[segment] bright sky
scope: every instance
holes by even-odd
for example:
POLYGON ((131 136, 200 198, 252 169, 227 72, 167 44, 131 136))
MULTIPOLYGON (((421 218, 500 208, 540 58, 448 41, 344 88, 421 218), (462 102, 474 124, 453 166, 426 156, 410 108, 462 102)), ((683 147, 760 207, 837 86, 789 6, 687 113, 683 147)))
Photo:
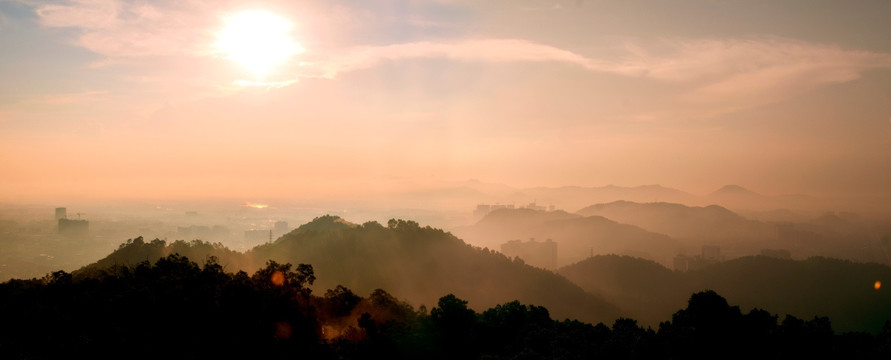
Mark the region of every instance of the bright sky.
POLYGON ((660 184, 702 194, 732 182, 763 193, 851 193, 889 195, 891 174, 891 1, 807 1, 679 1, 388 0, 366 1, 81 0, 67 1, 0 0, 0 200, 45 199, 55 197, 301 196, 386 191, 396 186, 473 178, 517 186, 583 186, 660 184), (246 13, 263 20, 232 28, 246 13), (237 51, 220 44, 238 42, 237 51))

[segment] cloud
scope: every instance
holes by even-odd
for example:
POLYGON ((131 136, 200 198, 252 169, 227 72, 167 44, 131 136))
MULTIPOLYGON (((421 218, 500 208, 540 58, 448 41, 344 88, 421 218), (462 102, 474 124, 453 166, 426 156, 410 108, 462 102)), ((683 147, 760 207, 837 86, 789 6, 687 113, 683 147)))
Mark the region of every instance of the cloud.
POLYGON ((56 105, 79 104, 101 101, 105 95, 110 93, 107 91, 84 91, 86 92, 69 93, 47 94, 38 95, 31 98, 28 102, 36 104, 56 105))
POLYGON ((811 43, 791 39, 777 38, 761 38, 759 39, 742 39, 678 41, 671 46, 676 50, 671 55, 628 61, 631 66, 641 68, 651 77, 668 80, 691 80, 717 75, 756 73, 764 70, 781 68, 792 69, 798 68, 808 72, 816 68, 830 70, 834 73, 830 78, 834 78, 841 72, 854 73, 871 68, 891 66, 891 55, 852 50, 845 50, 835 46, 811 43))
POLYGON ((643 76, 666 81, 688 83, 693 87, 682 96, 683 101, 720 107, 717 113, 758 106, 778 102, 821 86, 852 81, 860 78, 863 72, 873 69, 891 68, 891 55, 863 51, 847 50, 834 46, 810 43, 789 39, 768 38, 763 39, 685 42, 678 45, 675 54, 647 59, 639 59, 629 62, 629 67, 638 69, 643 76))
POLYGON ((713 108, 703 113, 709 115, 780 101, 822 85, 846 82, 858 79, 864 71, 879 68, 891 68, 891 55, 864 51, 847 50, 834 46, 773 37, 752 39, 715 39, 662 41, 648 47, 636 44, 626 45, 628 53, 616 61, 591 58, 564 49, 520 39, 476 39, 447 42, 419 42, 371 47, 367 46, 352 48, 325 59, 310 63, 301 75, 333 78, 342 73, 375 66, 385 61, 396 61, 408 59, 441 58, 469 62, 507 63, 512 62, 550 62, 574 65, 592 72, 608 73, 678 84, 681 101, 693 103, 711 103, 713 108))
POLYGON ((518 39, 474 39, 449 42, 419 42, 379 46, 363 46, 351 48, 314 60, 306 60, 304 74, 332 78, 341 73, 372 67, 389 60, 394 61, 409 59, 440 58, 470 62, 560 62, 589 68, 593 61, 580 55, 554 47, 518 39))
POLYGON ((86 29, 103 29, 119 25, 120 23, 117 17, 122 4, 117 1, 111 0, 73 0, 69 2, 57 4, 46 4, 41 6, 36 9, 36 13, 40 17, 42 24, 52 27, 74 27, 86 29))
POLYGON ((38 5, 35 10, 41 24, 46 27, 55 28, 70 28, 78 31, 76 44, 96 53, 110 57, 134 57, 208 54, 212 35, 205 30, 215 19, 207 17, 208 5, 200 1, 164 2, 150 3, 113 0, 73 0, 57 3, 38 5))
MULTIPOLYGON (((627 42, 624 52, 605 58, 588 57, 569 49, 518 38, 478 38, 441 39, 371 46, 361 44, 317 41, 317 45, 328 48, 309 49, 296 60, 301 62, 279 81, 241 81, 233 84, 242 87, 260 86, 273 88, 288 86, 302 77, 334 78, 352 71, 374 67, 386 62, 414 59, 447 59, 460 62, 507 63, 527 62, 568 64, 592 72, 613 74, 676 84, 678 101, 694 104, 710 104, 708 109, 701 109, 702 114, 714 114, 777 102, 821 86, 857 80, 866 70, 891 67, 891 54, 844 49, 836 46, 775 37, 759 37, 744 39, 669 39, 627 42)), ((214 57, 214 30, 220 26, 221 16, 225 11, 240 8, 238 2, 211 2, 196 0, 145 2, 132 2, 116 0, 72 0, 35 6, 40 22, 47 27, 76 29, 76 44, 109 58, 90 65, 96 67, 122 64, 148 57, 169 56, 214 57)), ((339 5, 312 13, 318 15, 331 11, 352 13, 339 5)), ((418 22, 419 18, 409 17, 406 22, 418 22)))
POLYGON ((768 38, 747 40, 689 40, 665 42, 650 49, 634 44, 627 44, 628 54, 619 60, 605 60, 586 57, 572 51, 521 39, 475 39, 445 42, 419 42, 378 46, 364 46, 347 49, 325 59, 315 62, 315 67, 323 67, 329 75, 375 66, 383 61, 425 58, 440 58, 472 62, 555 62, 575 65, 591 71, 620 74, 672 82, 686 82, 701 81, 717 83, 728 80, 749 81, 748 74, 763 82, 793 78, 795 73, 817 75, 808 79, 816 83, 849 81, 858 78, 860 72, 874 68, 891 67, 891 55, 841 49, 837 47, 803 42, 789 39, 768 38), (784 76, 772 77, 771 74, 784 76))

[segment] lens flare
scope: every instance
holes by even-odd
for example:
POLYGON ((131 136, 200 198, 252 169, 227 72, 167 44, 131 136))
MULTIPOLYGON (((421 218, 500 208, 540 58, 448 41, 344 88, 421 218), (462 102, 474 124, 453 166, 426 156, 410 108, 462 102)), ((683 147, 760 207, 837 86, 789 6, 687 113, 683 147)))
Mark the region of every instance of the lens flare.
POLYGON ((276 286, 281 286, 285 283, 285 278, 284 274, 280 271, 276 271, 271 275, 270 279, 271 283, 276 286))

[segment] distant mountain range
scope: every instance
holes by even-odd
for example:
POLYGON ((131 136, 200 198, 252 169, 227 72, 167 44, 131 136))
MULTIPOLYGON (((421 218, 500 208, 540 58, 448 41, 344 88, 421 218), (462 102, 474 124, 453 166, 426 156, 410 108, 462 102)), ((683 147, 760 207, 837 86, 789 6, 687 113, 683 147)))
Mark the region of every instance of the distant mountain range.
MULTIPOLYGON (((691 293, 707 289, 715 290, 744 309, 765 308, 807 319, 816 316, 829 316, 835 330, 877 332, 891 316, 891 291, 891 267, 873 263, 860 263, 824 258, 813 258, 801 261, 749 256, 716 263, 688 272, 674 272, 653 261, 628 256, 604 255, 590 257, 586 251, 578 251, 586 259, 553 272, 532 267, 490 250, 470 246, 449 233, 403 220, 392 220, 385 225, 374 222, 354 224, 335 216, 322 216, 272 242, 239 254, 220 245, 199 241, 167 243, 161 240, 145 241, 140 238, 129 241, 101 260, 74 273, 77 279, 118 267, 154 261, 175 252, 198 261, 214 258, 227 271, 256 271, 269 260, 294 264, 312 264, 317 280, 313 287, 318 293, 341 284, 358 293, 369 293, 378 288, 416 305, 433 306, 441 296, 451 293, 469 301, 469 307, 483 309, 514 300, 547 307, 553 318, 611 323, 620 316, 632 317, 651 327, 669 319, 676 309, 682 306, 691 293)), ((473 230, 497 229, 506 224, 524 226, 520 231, 546 231, 552 234, 567 233, 577 237, 572 241, 608 248, 646 248, 676 244, 677 240, 597 216, 519 209, 493 212, 473 230)), ((728 221, 737 219, 730 211, 712 208, 681 211, 706 211, 728 221)))
POLYGON ((648 230, 668 235, 677 238, 724 243, 744 241, 751 242, 762 241, 766 239, 776 239, 776 231, 774 225, 747 219, 721 206, 713 205, 702 207, 694 207, 678 204, 661 202, 657 203, 639 203, 627 201, 617 201, 609 203, 593 205, 579 210, 578 214, 585 216, 602 216, 623 223, 635 225, 648 230))
POLYGON ((456 235, 477 246, 500 250, 500 245, 511 240, 526 240, 532 238, 541 241, 548 239, 557 242, 558 264, 569 264, 583 259, 591 254, 631 254, 656 260, 666 264, 670 263, 671 259, 682 247, 679 242, 666 235, 650 232, 633 225, 624 224, 599 216, 585 216, 558 211, 552 212, 528 209, 500 209, 490 213, 474 225, 452 229, 456 235))
POLYGON ((642 203, 661 202, 683 204, 689 206, 702 206, 717 205, 768 221, 798 220, 816 215, 833 209, 833 205, 828 200, 800 194, 772 195, 763 195, 738 185, 726 185, 709 194, 696 195, 680 190, 655 184, 629 187, 610 185, 595 187, 574 186, 517 188, 501 184, 471 180, 460 182, 451 182, 429 189, 396 196, 396 199, 414 198, 416 203, 421 200, 434 204, 471 207, 477 204, 510 204, 517 208, 534 204, 540 206, 552 205, 559 209, 572 212, 593 204, 626 201, 642 203))
POLYGON ((711 205, 702 207, 662 202, 641 203, 628 201, 617 201, 588 206, 574 213, 519 208, 493 210, 473 225, 452 228, 454 233, 471 244, 501 251, 501 245, 509 241, 534 239, 540 241, 550 239, 557 243, 558 264, 564 265, 578 261, 589 255, 611 254, 630 255, 656 261, 667 266, 671 265, 675 256, 680 254, 691 256, 702 254, 703 246, 717 246, 721 257, 728 258, 759 254, 763 251, 784 250, 796 257, 829 256, 859 261, 870 261, 891 264, 886 252, 891 250, 891 243, 882 245, 879 240, 891 232, 891 226, 883 223, 870 223, 851 213, 829 213, 797 222, 773 222, 749 219, 721 206, 711 205))
POLYGON ((529 202, 536 202, 540 204, 555 204, 567 210, 574 210, 595 203, 600 203, 621 200, 648 202, 662 201, 682 203, 691 203, 697 201, 695 196, 679 190, 656 185, 649 185, 633 187, 624 187, 610 185, 601 187, 587 187, 567 186, 554 188, 540 187, 519 190, 511 196, 522 204, 529 202))
POLYGON ((782 209, 789 209, 806 212, 823 211, 828 210, 830 206, 825 200, 802 194, 790 194, 771 196, 763 195, 752 191, 737 185, 727 185, 709 194, 702 198, 702 202, 709 204, 717 204, 740 210, 749 211, 766 211, 782 209))

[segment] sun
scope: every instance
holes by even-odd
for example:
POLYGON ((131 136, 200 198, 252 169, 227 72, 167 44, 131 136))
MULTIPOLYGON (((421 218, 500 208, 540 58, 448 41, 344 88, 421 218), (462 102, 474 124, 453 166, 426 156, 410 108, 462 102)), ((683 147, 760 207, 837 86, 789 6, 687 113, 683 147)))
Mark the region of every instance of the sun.
POLYGON ((278 15, 265 11, 251 10, 241 12, 226 19, 226 26, 218 35, 217 47, 229 58, 241 64, 251 71, 258 77, 262 77, 294 55, 305 51, 291 36, 294 25, 278 15))

